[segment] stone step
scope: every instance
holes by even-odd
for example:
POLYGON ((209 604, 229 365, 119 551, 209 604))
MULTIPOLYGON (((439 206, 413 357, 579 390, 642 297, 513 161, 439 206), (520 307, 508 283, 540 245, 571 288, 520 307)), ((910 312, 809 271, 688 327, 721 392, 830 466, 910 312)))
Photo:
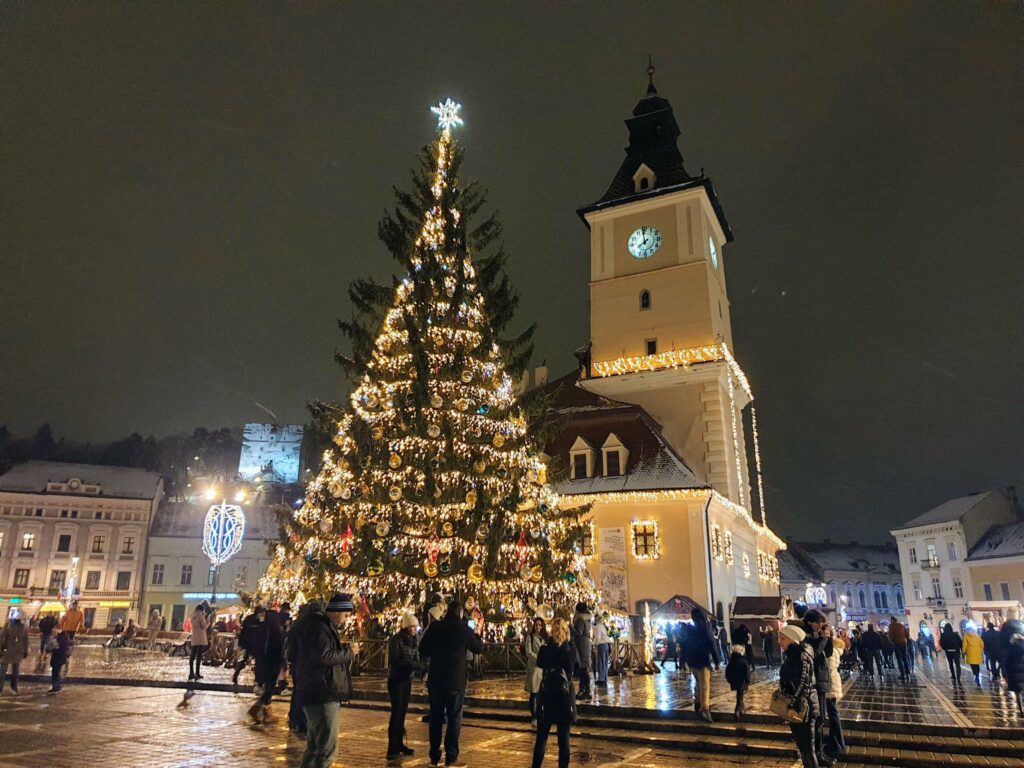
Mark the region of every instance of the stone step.
MULTIPOLYGON (((737 723, 724 721, 709 724, 699 720, 682 719, 654 720, 639 718, 591 715, 581 711, 573 731, 579 735, 669 748, 668 744, 677 743, 687 748, 777 757, 790 755, 792 743, 790 730, 776 719, 769 723, 737 723)), ((999 739, 980 739, 907 733, 888 733, 854 727, 843 729, 852 757, 870 762, 921 752, 992 758, 996 760, 1019 758, 1021 754, 1020 740, 1010 737, 999 739)), ((479 720, 481 726, 518 731, 530 731, 528 713, 502 708, 468 706, 464 715, 467 725, 479 720)), ((384 702, 359 700, 352 706, 387 711, 388 705, 384 702)), ((427 711, 423 703, 412 703, 410 713, 418 717, 427 711)))

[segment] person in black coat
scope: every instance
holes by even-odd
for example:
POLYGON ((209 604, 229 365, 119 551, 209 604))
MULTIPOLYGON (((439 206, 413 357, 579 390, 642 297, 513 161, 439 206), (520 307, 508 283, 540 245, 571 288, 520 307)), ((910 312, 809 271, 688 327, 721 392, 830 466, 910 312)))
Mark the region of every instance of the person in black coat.
POLYGON ((68 662, 74 647, 74 642, 71 633, 64 631, 60 631, 56 638, 56 647, 51 647, 50 661, 51 669, 51 688, 47 693, 52 695, 62 690, 62 675, 63 669, 68 662))
POLYGON ((414 750, 405 745, 405 719, 410 699, 413 676, 421 666, 419 655, 417 634, 420 622, 412 612, 407 612, 401 617, 399 629, 389 640, 389 668, 387 684, 391 710, 389 718, 387 760, 393 760, 414 754, 414 750))
POLYGON ((883 675, 883 671, 881 657, 883 642, 882 637, 879 633, 875 631, 873 624, 868 624, 867 629, 861 636, 859 642, 859 646, 862 656, 862 661, 867 671, 868 676, 873 678, 875 668, 877 668, 880 679, 883 675))
POLYGON ((1002 638, 999 631, 992 622, 988 622, 986 628, 981 634, 983 643, 986 666, 990 673, 994 681, 998 681, 1000 677, 1000 661, 1002 654, 1000 647, 1002 638))
POLYGON ((448 727, 444 734, 445 761, 447 766, 452 767, 465 765, 458 762, 460 734, 467 681, 466 657, 468 652, 483 653, 482 639, 472 631, 463 619, 464 614, 461 602, 453 601, 442 619, 431 623, 420 641, 420 655, 429 658, 428 690, 430 714, 429 726, 430 760, 432 764, 440 763, 442 730, 446 718, 448 727))
POLYGON ((281 615, 276 611, 268 611, 261 606, 256 606, 251 619, 246 618, 239 640, 245 650, 255 661, 255 679, 261 690, 260 696, 247 713, 256 723, 270 723, 274 721, 270 713, 269 708, 277 683, 283 662, 284 638, 281 622, 281 615))
POLYGON ((940 646, 945 653, 950 671, 951 680, 955 683, 959 683, 961 676, 962 639, 959 633, 954 630, 951 624, 947 623, 943 627, 940 636, 940 646))
MULTIPOLYGON (((816 609, 808 609, 804 615, 802 628, 805 633, 804 643, 810 647, 813 653, 814 686, 817 696, 817 705, 818 719, 814 730, 816 755, 820 765, 829 766, 836 761, 826 755, 823 750, 824 720, 826 713, 827 701, 832 685, 832 678, 829 660, 833 654, 834 648, 831 632, 824 615, 816 609)), ((844 743, 841 731, 841 722, 837 716, 830 724, 830 728, 839 730, 839 733, 832 733, 837 743, 844 743)))
POLYGON ((818 700, 814 687, 814 653, 812 648, 804 642, 806 636, 803 629, 794 624, 787 624, 778 633, 780 648, 782 655, 779 674, 779 684, 781 692, 793 698, 794 708, 800 709, 807 703, 807 716, 803 722, 789 724, 804 768, 819 768, 815 747, 815 735, 816 725, 821 716, 818 710, 818 700))
POLYGON ((751 681, 751 666, 746 658, 744 646, 734 645, 725 671, 726 680, 730 683, 730 689, 736 692, 736 703, 734 715, 736 722, 740 721, 745 713, 744 695, 751 681))
POLYGON ((690 617, 693 623, 690 627, 684 644, 686 661, 696 681, 695 709, 705 721, 711 722, 710 703, 711 664, 717 670, 721 662, 718 643, 712 634, 707 617, 703 610, 695 607, 690 617))
POLYGON ((302 762, 303 768, 330 768, 337 754, 341 702, 351 699, 351 680, 350 667, 359 647, 358 643, 343 643, 337 628, 349 618, 354 608, 350 594, 334 594, 326 606, 311 600, 293 626, 290 635, 288 660, 293 670, 294 695, 299 696, 307 719, 307 746, 302 762))
POLYGON ((1006 644, 1001 660, 1001 669, 1007 685, 1007 689, 1016 701, 1019 714, 1024 718, 1024 625, 1019 620, 1014 624, 1007 620, 1001 631, 1008 630, 1007 635, 1009 639, 1006 644))
POLYGON ((541 684, 538 724, 533 756, 532 768, 542 768, 547 741, 552 724, 556 726, 559 753, 558 768, 568 768, 570 757, 570 728, 575 719, 575 700, 572 683, 573 671, 579 663, 578 653, 570 638, 569 624, 563 619, 554 619, 549 637, 538 653, 537 666, 544 671, 541 684))

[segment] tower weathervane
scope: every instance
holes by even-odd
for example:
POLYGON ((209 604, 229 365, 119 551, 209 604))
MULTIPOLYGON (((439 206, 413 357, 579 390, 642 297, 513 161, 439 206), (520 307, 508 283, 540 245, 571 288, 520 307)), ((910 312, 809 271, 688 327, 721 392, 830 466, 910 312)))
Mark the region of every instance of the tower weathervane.
POLYGON ((657 93, 656 89, 653 82, 653 76, 655 72, 655 68, 652 62, 652 57, 649 53, 649 61, 648 66, 646 69, 646 73, 649 78, 649 84, 647 90, 647 95, 653 95, 657 93))

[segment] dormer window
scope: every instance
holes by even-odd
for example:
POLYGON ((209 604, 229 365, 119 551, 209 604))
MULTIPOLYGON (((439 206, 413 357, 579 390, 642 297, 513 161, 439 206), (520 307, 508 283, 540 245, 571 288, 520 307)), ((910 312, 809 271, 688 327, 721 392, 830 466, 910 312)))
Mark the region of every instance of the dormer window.
POLYGON ((633 175, 634 191, 637 193, 648 191, 654 188, 656 184, 656 177, 652 169, 647 165, 642 163, 633 175))
POLYGON ((603 473, 606 477, 620 476, 625 474, 628 456, 628 451, 617 436, 611 432, 602 447, 603 473))
POLYGON ((595 451, 591 444, 581 437, 577 437, 570 450, 571 479, 575 480, 580 479, 586 479, 594 476, 595 466, 595 451))
POLYGON ((651 296, 649 290, 643 290, 640 294, 640 311, 649 310, 651 307, 651 296))

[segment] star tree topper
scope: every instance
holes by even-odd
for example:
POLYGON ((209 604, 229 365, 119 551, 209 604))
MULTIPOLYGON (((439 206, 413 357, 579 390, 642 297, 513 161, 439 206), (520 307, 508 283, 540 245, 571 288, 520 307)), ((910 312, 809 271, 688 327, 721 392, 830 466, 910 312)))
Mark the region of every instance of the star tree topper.
POLYGON ((460 126, 464 123, 458 113, 462 106, 449 98, 430 110, 438 116, 438 127, 445 132, 450 131, 453 126, 460 126))

